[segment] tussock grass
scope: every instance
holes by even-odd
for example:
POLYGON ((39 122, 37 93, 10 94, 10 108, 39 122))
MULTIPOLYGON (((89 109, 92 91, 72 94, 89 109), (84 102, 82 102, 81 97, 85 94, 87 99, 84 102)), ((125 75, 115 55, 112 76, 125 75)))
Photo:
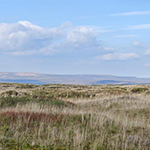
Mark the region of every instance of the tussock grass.
POLYGON ((0 86, 2 90, 0 100, 0 149, 27 150, 70 150, 107 150, 112 149, 121 150, 149 150, 150 146, 150 96, 148 93, 150 89, 149 85, 138 86, 134 85, 128 86, 94 86, 62 85, 50 85, 38 86, 30 88, 31 87, 19 88, 19 84, 9 87, 5 83, 5 87, 0 86), (15 90, 19 94, 14 94, 15 90))

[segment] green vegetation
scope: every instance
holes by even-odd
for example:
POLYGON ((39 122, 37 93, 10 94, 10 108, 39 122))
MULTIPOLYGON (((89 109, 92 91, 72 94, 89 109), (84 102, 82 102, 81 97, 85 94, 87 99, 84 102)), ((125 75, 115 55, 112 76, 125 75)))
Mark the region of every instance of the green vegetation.
POLYGON ((133 88, 131 91, 134 93, 142 93, 149 90, 147 89, 149 88, 145 88, 139 87, 137 88, 133 88))
POLYGON ((14 97, 8 96, 10 97, 1 97, 0 100, 0 108, 13 107, 17 106, 18 104, 20 105, 24 105, 28 103, 37 103, 41 106, 42 105, 54 106, 63 107, 72 106, 70 105, 74 106, 76 105, 70 102, 60 100, 52 99, 51 100, 47 99, 35 99, 27 97, 14 97))
POLYGON ((0 84, 0 149, 5 150, 107 150, 111 149, 122 150, 148 150, 150 146, 150 95, 148 94, 150 87, 149 85, 145 86, 107 86, 103 85, 99 86, 63 85, 49 85, 28 87, 28 85, 22 88, 22 85, 16 84, 7 86, 7 84, 0 84))
POLYGON ((26 89, 30 88, 33 88, 38 87, 36 85, 32 84, 17 84, 16 88, 26 88, 24 89, 28 88, 26 89))

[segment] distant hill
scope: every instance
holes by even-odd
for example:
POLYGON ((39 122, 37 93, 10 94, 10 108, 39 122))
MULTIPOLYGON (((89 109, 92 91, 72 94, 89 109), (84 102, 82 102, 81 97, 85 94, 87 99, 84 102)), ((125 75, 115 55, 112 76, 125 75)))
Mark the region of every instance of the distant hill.
POLYGON ((47 84, 80 84, 87 85, 106 84, 122 84, 150 84, 150 78, 145 78, 129 77, 125 77, 109 75, 63 75, 45 74, 31 73, 25 72, 27 73, 13 72, 14 73, 6 72, 1 72, 0 75, 0 82, 19 83, 38 84, 36 85, 47 84))

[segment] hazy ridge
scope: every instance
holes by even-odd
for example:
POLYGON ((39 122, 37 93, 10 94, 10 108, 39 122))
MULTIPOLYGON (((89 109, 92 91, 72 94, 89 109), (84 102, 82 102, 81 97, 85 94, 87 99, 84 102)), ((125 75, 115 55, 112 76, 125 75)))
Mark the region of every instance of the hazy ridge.
POLYGON ((87 85, 106 84, 145 84, 150 84, 150 78, 146 78, 128 77, 128 76, 126 77, 110 75, 71 75, 66 75, 48 74, 31 73, 25 72, 27 73, 13 72, 14 73, 6 72, 1 72, 0 75, 0 82, 19 83, 38 84, 36 85, 47 84, 82 84, 87 85))

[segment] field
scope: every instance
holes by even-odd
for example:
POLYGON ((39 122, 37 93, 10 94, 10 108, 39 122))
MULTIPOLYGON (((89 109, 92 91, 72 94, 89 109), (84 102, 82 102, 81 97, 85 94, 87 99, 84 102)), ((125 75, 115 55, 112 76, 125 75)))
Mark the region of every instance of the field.
POLYGON ((150 148, 150 85, 95 85, 91 86, 75 85, 43 85, 39 86, 28 84, 19 84, 1 83, 0 86, 0 149, 3 150, 149 150, 150 148))

